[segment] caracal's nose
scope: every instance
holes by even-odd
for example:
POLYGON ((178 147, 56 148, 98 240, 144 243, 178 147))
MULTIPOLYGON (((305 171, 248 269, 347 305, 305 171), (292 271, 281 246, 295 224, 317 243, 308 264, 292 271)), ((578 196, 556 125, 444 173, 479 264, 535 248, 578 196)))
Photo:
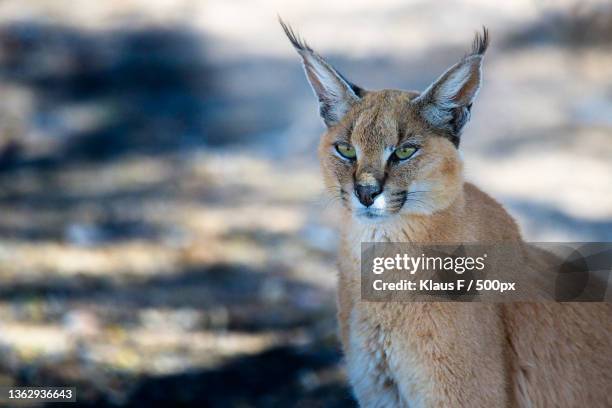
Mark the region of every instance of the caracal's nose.
POLYGON ((378 182, 374 184, 357 184, 355 187, 355 194, 359 200, 361 204, 367 207, 372 205, 376 197, 382 192, 382 188, 378 182))

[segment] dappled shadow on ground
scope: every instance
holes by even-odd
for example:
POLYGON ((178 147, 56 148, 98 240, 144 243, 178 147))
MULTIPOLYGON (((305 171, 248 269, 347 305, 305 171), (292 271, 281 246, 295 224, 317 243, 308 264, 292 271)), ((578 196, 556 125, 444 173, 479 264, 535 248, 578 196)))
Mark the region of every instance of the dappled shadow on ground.
POLYGON ((0 287, 0 302, 12 302, 16 304, 38 297, 64 304, 82 305, 87 304, 104 306, 107 314, 117 321, 134 321, 142 310, 160 308, 197 310, 201 318, 196 319, 196 326, 206 329, 215 328, 214 312, 220 308, 224 308, 224 317, 220 328, 224 330, 236 330, 242 332, 259 332, 296 329, 314 324, 320 319, 329 320, 330 293, 322 293, 320 289, 304 283, 294 281, 284 276, 285 270, 271 266, 263 271, 239 265, 215 264, 191 270, 183 270, 168 274, 158 274, 148 277, 129 277, 119 280, 112 276, 98 276, 76 275, 67 277, 55 276, 42 280, 6 283, 0 287))
POLYGON ((89 32, 65 26, 30 21, 0 26, 0 76, 6 85, 25 91, 27 98, 33 98, 31 106, 24 106, 29 117, 7 118, 20 123, 0 138, 0 170, 5 172, 18 167, 52 168, 75 163, 107 161, 128 154, 167 155, 173 152, 187 152, 207 146, 220 146, 248 141, 287 126, 291 112, 275 109, 291 100, 295 91, 281 92, 287 77, 297 77, 294 64, 272 58, 214 66, 206 60, 206 39, 194 32, 176 27, 150 27, 89 32), (35 143, 52 146, 42 150, 29 145, 35 143), (275 82, 270 81, 270 71, 275 72, 275 82), (253 82, 245 81, 244 75, 254 78, 253 82), (236 88, 235 80, 245 83, 236 88))
POLYGON ((223 407, 231 406, 284 407, 352 407, 356 406, 347 385, 333 370, 333 364, 338 363, 338 352, 320 343, 316 348, 276 348, 257 355, 234 360, 214 370, 146 380, 132 395, 127 405, 136 407, 145 406, 196 406, 223 407), (317 376, 313 374, 318 371, 325 374, 317 376), (295 398, 296 394, 301 396, 299 402, 295 398))
MULTIPOLYGON (((92 395, 86 400, 80 400, 79 407, 109 407, 113 406, 134 407, 255 407, 349 408, 357 406, 345 381, 338 373, 334 366, 339 363, 339 356, 336 350, 325 344, 314 344, 307 347, 277 347, 255 355, 235 358, 210 370, 195 370, 173 375, 154 377, 145 377, 139 380, 132 392, 120 401, 108 394, 92 395)), ((55 378, 55 385, 64 383, 59 379, 55 378)), ((88 390, 78 389, 82 394, 87 395, 88 390)), ((58 406, 57 402, 49 406, 58 406)))
MULTIPOLYGON (((50 154, 29 163, 43 165, 62 164, 82 160, 106 160, 136 149, 150 154, 202 144, 208 132, 205 114, 210 108, 214 92, 212 72, 202 56, 202 40, 188 31, 165 28, 151 28, 90 33, 67 27, 48 25, 33 22, 9 25, 0 28, 0 45, 3 55, 0 73, 4 81, 25 87, 33 93, 36 99, 29 131, 42 131, 47 138, 57 137, 62 145, 50 154)), ((6 168, 10 165, 5 161, 23 162, 17 153, 9 155, 5 152, 2 167, 6 168)))
MULTIPOLYGON (((324 252, 299 234, 305 223, 305 206, 313 197, 276 190, 274 168, 259 158, 223 156, 222 149, 253 140, 269 130, 286 126, 290 113, 268 108, 281 105, 280 84, 262 93, 262 83, 233 94, 220 86, 230 77, 244 75, 243 66, 212 67, 205 55, 206 39, 186 29, 167 27, 88 31, 63 26, 29 22, 0 26, 0 84, 11 96, 0 103, 0 118, 13 120, 0 139, 0 384, 39 385, 77 385, 80 404, 87 406, 153 406, 177 400, 176 406, 352 406, 341 366, 330 280, 316 277, 325 274, 333 277, 331 248, 324 252), (274 181, 262 187, 261 180, 274 181)), ((271 59, 259 61, 249 72, 275 65, 279 74, 298 68, 288 62, 271 59)), ((314 188, 302 185, 295 188, 309 193, 314 188)), ((308 239, 318 232, 310 226, 308 239)), ((290 181, 295 172, 280 176, 290 181)))
MULTIPOLYGON (((69 333, 72 325, 107 325, 122 326, 128 344, 113 338, 104 327, 88 327, 96 333, 75 333, 66 340, 80 344, 74 355, 18 363, 12 370, 16 383, 24 385, 77 385, 81 406, 163 406, 172 402, 172 406, 255 406, 259 407, 292 406, 350 407, 354 404, 338 365, 340 361, 339 347, 334 337, 329 296, 310 286, 294 282, 271 271, 267 273, 228 265, 215 265, 205 269, 118 285, 108 277, 90 279, 50 280, 24 285, 5 285, 0 292, 0 304, 10 300, 18 316, 20 306, 37 298, 56 305, 55 314, 66 306, 68 315, 83 307, 100 314, 100 322, 91 321, 67 322, 65 317, 57 323, 69 333), (164 327, 146 331, 145 335, 150 337, 140 351, 142 360, 155 360, 160 351, 152 352, 151 345, 162 331, 179 331, 178 335, 188 337, 203 333, 217 334, 221 341, 238 342, 226 333, 252 333, 278 337, 262 343, 262 351, 254 353, 247 348, 231 350, 229 359, 212 359, 216 364, 207 363, 206 353, 216 354, 214 343, 190 350, 189 342, 178 343, 178 349, 161 345, 161 354, 183 354, 185 358, 197 359, 210 368, 202 369, 197 365, 173 374, 157 375, 131 372, 124 366, 122 370, 107 372, 89 366, 97 343, 111 342, 117 350, 134 347, 130 334, 150 325, 164 325, 164 327), (150 323, 142 322, 147 310, 178 311, 149 317, 150 323), (191 310, 191 315, 183 313, 181 320, 180 310, 191 310), (219 309, 225 310, 220 318, 219 309)), ((58 317, 50 310, 43 308, 48 314, 37 319, 53 324, 58 317)), ((112 360, 98 362, 113 365, 112 360)))

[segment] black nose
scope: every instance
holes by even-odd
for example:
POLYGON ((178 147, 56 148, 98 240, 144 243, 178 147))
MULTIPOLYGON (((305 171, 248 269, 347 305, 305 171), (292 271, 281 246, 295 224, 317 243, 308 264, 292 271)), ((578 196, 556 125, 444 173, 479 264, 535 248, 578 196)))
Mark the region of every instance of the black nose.
POLYGON ((364 206, 368 207, 372 205, 376 196, 378 196, 382 191, 382 187, 378 184, 373 184, 375 185, 369 184, 365 185, 357 184, 355 187, 355 194, 359 200, 364 206))

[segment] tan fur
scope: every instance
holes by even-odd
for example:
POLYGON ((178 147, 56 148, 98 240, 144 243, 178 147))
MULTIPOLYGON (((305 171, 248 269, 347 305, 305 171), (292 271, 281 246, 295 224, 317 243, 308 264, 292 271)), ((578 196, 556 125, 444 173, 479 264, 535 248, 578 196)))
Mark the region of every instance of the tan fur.
POLYGON ((612 306, 607 303, 517 303, 495 304, 473 303, 379 303, 362 301, 360 286, 360 251, 362 242, 468 243, 494 244, 503 242, 517 245, 537 259, 543 255, 523 242, 514 219, 496 201, 463 179, 463 166, 457 147, 482 79, 481 66, 489 41, 487 29, 475 38, 472 52, 450 68, 422 93, 393 90, 365 91, 347 81, 281 21, 285 33, 302 58, 307 76, 319 101, 321 115, 328 128, 320 141, 319 154, 326 190, 341 203, 341 245, 339 257, 338 316, 349 378, 360 405, 366 407, 612 407, 612 306), (418 147, 415 154, 404 160, 393 159, 392 152, 406 145, 418 147), (347 157, 338 151, 337 145, 354 147, 355 157, 347 157))
POLYGON ((339 320, 350 380, 361 406, 489 407, 506 406, 539 407, 611 406, 612 366, 610 332, 612 311, 609 304, 505 304, 439 303, 369 303, 360 300, 360 242, 367 241, 455 243, 460 242, 485 242, 522 241, 516 224, 499 203, 471 184, 463 182, 461 161, 454 146, 447 139, 433 135, 406 106, 413 94, 394 91, 382 91, 367 94, 362 103, 347 115, 342 125, 327 132, 320 143, 320 154, 325 181, 329 190, 334 191, 341 186, 350 191, 353 172, 331 154, 332 145, 340 137, 349 137, 365 156, 354 171, 380 172, 385 164, 379 159, 380 147, 386 143, 397 144, 398 127, 408 127, 403 132, 420 136, 423 142, 422 153, 408 174, 388 175, 388 187, 422 181, 429 182, 433 192, 422 197, 432 209, 431 214, 399 214, 379 222, 361 222, 353 217, 349 206, 343 206, 343 224, 338 291, 339 320), (352 120, 355 124, 350 136, 343 135, 352 120))

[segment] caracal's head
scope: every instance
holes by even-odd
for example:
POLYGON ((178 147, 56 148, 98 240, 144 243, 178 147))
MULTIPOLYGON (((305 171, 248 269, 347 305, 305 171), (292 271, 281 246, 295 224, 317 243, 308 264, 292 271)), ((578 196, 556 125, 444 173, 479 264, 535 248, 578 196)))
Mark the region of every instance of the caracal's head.
POLYGON ((445 72, 422 93, 396 90, 367 91, 351 83, 305 43, 299 39, 291 29, 281 21, 286 34, 302 58, 306 75, 319 102, 319 112, 328 129, 321 139, 319 153, 327 191, 340 198, 344 208, 360 221, 375 222, 388 220, 399 214, 429 214, 447 207, 453 202, 462 187, 462 165, 458 150, 462 129, 469 119, 471 107, 480 87, 482 75, 481 68, 483 57, 489 42, 487 30, 483 29, 483 35, 477 34, 471 52, 445 72))

